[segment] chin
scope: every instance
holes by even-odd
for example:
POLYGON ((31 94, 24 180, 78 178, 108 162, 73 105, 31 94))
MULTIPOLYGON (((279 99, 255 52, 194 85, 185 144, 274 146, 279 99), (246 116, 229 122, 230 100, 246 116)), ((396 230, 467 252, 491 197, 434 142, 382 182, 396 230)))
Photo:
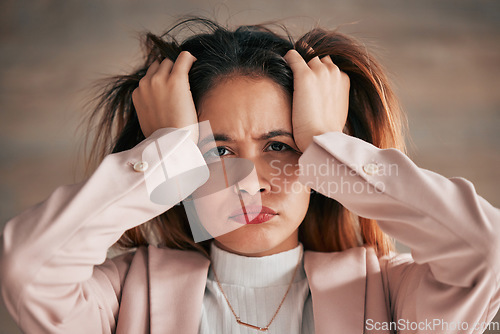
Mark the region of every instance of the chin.
POLYGON ((289 231, 292 235, 286 235, 286 232, 264 228, 261 228, 265 226, 253 225, 248 225, 239 229, 218 237, 216 238, 218 246, 226 250, 237 254, 251 256, 264 256, 279 252, 281 247, 286 243, 292 243, 289 237, 293 237, 293 231, 289 231))
POLYGON ((218 246, 232 252, 244 255, 246 254, 250 255, 252 254, 264 252, 272 249, 275 242, 267 235, 263 235, 257 231, 247 231, 250 230, 256 230, 255 226, 246 226, 239 229, 220 236, 216 238, 218 246))

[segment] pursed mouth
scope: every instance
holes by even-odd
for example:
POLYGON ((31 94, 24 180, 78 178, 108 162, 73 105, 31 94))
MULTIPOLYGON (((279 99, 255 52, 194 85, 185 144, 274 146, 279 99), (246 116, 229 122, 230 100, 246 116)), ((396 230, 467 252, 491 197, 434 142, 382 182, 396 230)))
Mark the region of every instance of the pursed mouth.
POLYGON ((268 221, 278 215, 278 214, 274 213, 258 212, 253 212, 255 213, 240 214, 229 217, 229 219, 230 219, 238 223, 246 225, 249 224, 253 225, 256 224, 260 224, 268 221))
POLYGON ((265 206, 260 206, 251 205, 244 207, 240 208, 241 209, 236 210, 230 214, 229 218, 231 218, 243 215, 257 215, 261 214, 274 215, 278 215, 275 211, 270 208, 265 206))
POLYGON ((230 218, 233 217, 242 215, 247 214, 247 215, 250 214, 262 214, 277 215, 277 213, 272 213, 261 211, 249 211, 251 212, 242 213, 244 212, 231 216, 230 217, 230 218))

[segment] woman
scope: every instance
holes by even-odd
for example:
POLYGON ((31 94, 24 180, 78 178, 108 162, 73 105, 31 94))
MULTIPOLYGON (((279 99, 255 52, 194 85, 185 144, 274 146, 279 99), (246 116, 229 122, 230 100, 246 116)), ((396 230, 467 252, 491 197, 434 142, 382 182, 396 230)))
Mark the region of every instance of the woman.
POLYGON ((4 231, 1 258, 2 295, 17 324, 28 333, 379 333, 482 332, 499 308, 499 210, 477 195, 472 184, 461 178, 448 179, 418 167, 404 154, 403 117, 381 68, 354 40, 337 32, 314 29, 294 43, 262 26, 244 26, 232 32, 208 20, 186 19, 173 28, 181 28, 200 23, 208 30, 176 43, 172 29, 163 36, 147 35, 145 64, 135 73, 118 77, 106 88, 92 118, 99 123, 94 150, 100 165, 84 183, 57 188, 50 198, 8 222, 4 231), (107 249, 118 241, 119 246, 135 250, 106 260, 107 249), (412 248, 412 255, 397 255, 393 251, 392 237, 412 248), (210 234, 215 239, 197 238, 199 231, 210 234))

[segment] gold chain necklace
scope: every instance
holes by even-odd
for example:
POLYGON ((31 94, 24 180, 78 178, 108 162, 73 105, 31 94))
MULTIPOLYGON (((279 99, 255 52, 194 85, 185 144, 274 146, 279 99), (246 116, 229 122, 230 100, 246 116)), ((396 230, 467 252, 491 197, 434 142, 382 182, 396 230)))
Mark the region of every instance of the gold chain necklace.
POLYGON ((224 291, 222 288, 221 284, 215 271, 214 266, 212 266, 212 270, 214 274, 215 279, 219 288, 225 299, 238 324, 257 330, 263 332, 267 332, 270 326, 275 319, 285 300, 290 290, 297 272, 299 265, 301 262, 301 257, 299 257, 299 260, 295 268, 293 276, 286 292, 277 309, 269 323, 265 327, 261 327, 250 324, 242 321, 239 316, 237 316, 224 291))

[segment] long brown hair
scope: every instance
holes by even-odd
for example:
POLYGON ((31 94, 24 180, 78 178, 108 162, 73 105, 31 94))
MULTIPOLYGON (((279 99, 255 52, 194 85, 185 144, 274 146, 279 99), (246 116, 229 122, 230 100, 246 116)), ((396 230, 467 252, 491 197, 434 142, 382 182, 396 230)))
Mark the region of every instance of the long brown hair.
MULTIPOLYGON (((96 130, 88 165, 99 163, 107 154, 130 149, 144 139, 131 97, 140 80, 154 61, 169 58, 175 61, 180 51, 187 50, 197 58, 189 73, 191 91, 196 106, 207 91, 226 76, 235 74, 258 77, 268 77, 283 87, 291 96, 293 92, 293 73, 283 57, 289 49, 295 48, 307 62, 314 57, 329 55, 335 64, 350 77, 350 92, 348 117, 345 130, 348 134, 362 139, 380 148, 396 148, 405 152, 404 132, 406 123, 396 98, 380 65, 357 40, 335 30, 316 28, 307 33, 295 42, 284 26, 276 25, 282 29, 282 35, 272 30, 269 24, 241 26, 233 31, 211 20, 197 17, 190 17, 180 21, 161 36, 145 33, 143 43, 145 55, 143 64, 131 74, 117 76, 108 80, 97 100, 89 119, 89 126, 96 130), (184 28, 192 32, 195 27, 202 28, 198 34, 193 34, 179 43, 176 39, 176 33, 184 28)), ((308 210, 299 230, 299 239, 307 250, 326 252, 340 251, 363 245, 372 246, 380 257, 394 249, 393 240, 383 233, 374 220, 355 216, 338 202, 319 193, 312 191, 308 210)), ((156 243, 160 246, 184 250, 196 250, 209 257, 209 241, 194 243, 184 208, 180 205, 173 207, 149 222, 125 232, 117 244, 122 247, 129 248, 156 243)))

